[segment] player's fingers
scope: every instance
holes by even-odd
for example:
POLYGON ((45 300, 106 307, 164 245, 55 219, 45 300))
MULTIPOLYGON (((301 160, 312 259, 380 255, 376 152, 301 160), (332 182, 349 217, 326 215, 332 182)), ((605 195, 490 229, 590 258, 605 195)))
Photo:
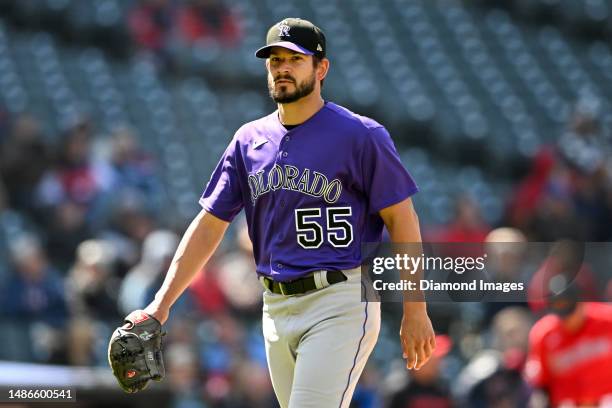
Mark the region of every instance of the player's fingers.
POLYGON ((433 352, 429 341, 427 339, 423 344, 423 358, 419 360, 420 368, 425 365, 430 358, 433 352))
POLYGON ((407 340, 400 334, 400 341, 402 349, 403 354, 403 358, 406 359, 408 358, 408 355, 411 348, 407 340))
POLYGON ((406 349, 405 348, 404 353, 405 357, 407 361, 406 360, 406 365, 407 369, 413 369, 417 363, 417 351, 414 347, 410 347, 406 349))
POLYGON ((432 337, 431 339, 427 339, 427 340, 425 343, 425 351, 427 352, 427 356, 431 356, 436 348, 436 339, 432 337))
POLYGON ((429 357, 426 352, 424 343, 421 343, 420 347, 417 348, 417 363, 415 367, 416 370, 419 370, 427 361, 429 357))

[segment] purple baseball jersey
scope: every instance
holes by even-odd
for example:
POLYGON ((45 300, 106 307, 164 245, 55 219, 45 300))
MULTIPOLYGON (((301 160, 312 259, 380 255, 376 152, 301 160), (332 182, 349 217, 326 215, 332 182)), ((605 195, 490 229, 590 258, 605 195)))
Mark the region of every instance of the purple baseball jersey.
POLYGON ((218 164, 199 202, 206 211, 229 223, 244 207, 258 273, 280 281, 291 281, 315 270, 339 270, 357 267, 362 263, 361 243, 380 241, 384 224, 378 212, 382 209, 399 202, 419 191, 417 186, 402 164, 390 136, 384 127, 371 119, 360 115, 327 101, 323 108, 305 122, 289 131, 280 122, 277 111, 267 116, 244 125, 237 131, 218 164))

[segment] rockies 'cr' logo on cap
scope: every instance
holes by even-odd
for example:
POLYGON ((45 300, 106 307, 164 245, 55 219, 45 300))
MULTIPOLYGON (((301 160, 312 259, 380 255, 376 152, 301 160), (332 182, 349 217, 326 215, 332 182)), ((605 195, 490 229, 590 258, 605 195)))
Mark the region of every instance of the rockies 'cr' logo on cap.
POLYGON ((284 37, 288 37, 291 35, 289 34, 290 26, 285 22, 281 22, 278 27, 279 31, 279 36, 284 37))

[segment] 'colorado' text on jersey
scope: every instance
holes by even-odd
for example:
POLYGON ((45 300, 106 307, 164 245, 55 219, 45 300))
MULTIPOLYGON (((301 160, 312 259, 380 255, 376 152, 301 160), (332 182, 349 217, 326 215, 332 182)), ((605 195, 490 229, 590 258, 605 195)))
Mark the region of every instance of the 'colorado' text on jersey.
POLYGON ((215 169, 199 202, 206 211, 221 219, 230 222, 244 206, 258 273, 280 281, 288 281, 301 277, 314 270, 339 270, 357 267, 362 263, 361 243, 380 241, 384 224, 378 213, 382 209, 401 201, 419 191, 417 186, 402 164, 388 132, 374 120, 354 113, 330 102, 326 102, 323 108, 305 122, 289 131, 280 123, 277 111, 267 116, 244 125, 238 130, 215 169))

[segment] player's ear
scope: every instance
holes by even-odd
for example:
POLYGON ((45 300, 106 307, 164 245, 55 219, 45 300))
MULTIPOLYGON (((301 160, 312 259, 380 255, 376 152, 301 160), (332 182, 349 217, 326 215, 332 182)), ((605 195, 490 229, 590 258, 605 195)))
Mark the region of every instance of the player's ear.
POLYGON ((330 63, 329 59, 325 58, 322 58, 317 66, 317 78, 319 81, 324 79, 329 71, 330 63))

